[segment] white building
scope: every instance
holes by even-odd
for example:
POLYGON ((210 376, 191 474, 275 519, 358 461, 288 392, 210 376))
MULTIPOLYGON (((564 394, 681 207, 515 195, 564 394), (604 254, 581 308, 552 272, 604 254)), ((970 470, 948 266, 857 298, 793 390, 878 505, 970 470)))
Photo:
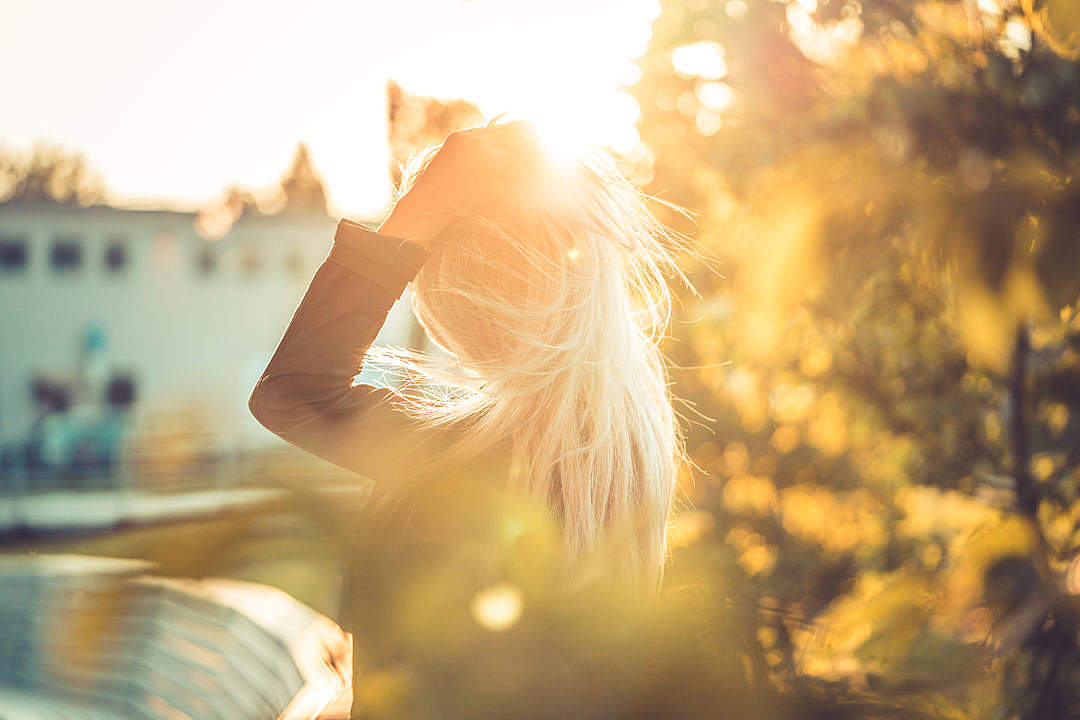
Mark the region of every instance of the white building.
MULTIPOLYGON (((245 214, 220 240, 206 240, 196 232, 194 213, 38 204, 11 203, 0 206, 0 445, 24 438, 41 412, 33 396, 35 381, 54 380, 74 388, 74 405, 98 403, 109 377, 132 382, 135 392, 131 427, 145 429, 182 420, 229 446, 250 447, 273 441, 248 415, 247 398, 316 269, 328 251, 336 221, 322 213, 245 214)), ((415 338, 415 324, 406 302, 398 301, 378 341, 402 346, 415 338)))

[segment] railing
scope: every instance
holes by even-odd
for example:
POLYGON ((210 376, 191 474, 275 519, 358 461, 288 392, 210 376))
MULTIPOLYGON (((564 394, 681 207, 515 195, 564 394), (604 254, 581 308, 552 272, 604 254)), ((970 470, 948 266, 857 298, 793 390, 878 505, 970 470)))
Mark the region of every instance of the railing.
POLYGON ((32 453, 7 451, 0 475, 0 534, 74 532, 105 530, 122 525, 161 522, 215 514, 275 498, 282 486, 325 486, 356 485, 363 482, 355 476, 289 447, 253 449, 222 446, 207 432, 171 433, 153 437, 143 436, 137 444, 131 444, 108 466, 67 462, 50 464, 34 463, 32 453))

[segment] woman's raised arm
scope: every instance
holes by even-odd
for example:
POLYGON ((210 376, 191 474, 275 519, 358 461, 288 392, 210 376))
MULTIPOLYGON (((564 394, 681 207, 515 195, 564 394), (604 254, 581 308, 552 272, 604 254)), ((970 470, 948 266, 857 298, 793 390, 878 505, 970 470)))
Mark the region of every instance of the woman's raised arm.
POLYGON ((418 270, 428 253, 420 245, 368 229, 344 219, 338 226, 330 254, 317 271, 267 367, 251 393, 248 407, 261 424, 290 443, 340 466, 378 481, 397 478, 414 466, 426 440, 406 415, 394 407, 392 390, 352 384, 367 351, 385 321, 391 307, 418 270))
POLYGON ((394 406, 392 390, 352 384, 364 356, 385 321, 391 307, 426 259, 428 242, 456 215, 487 204, 502 191, 508 155, 526 129, 517 122, 451 133, 377 232, 346 220, 339 223, 332 250, 316 274, 267 367, 250 396, 249 407, 256 418, 271 431, 304 450, 377 481, 401 477, 439 448, 431 430, 424 430, 394 406))

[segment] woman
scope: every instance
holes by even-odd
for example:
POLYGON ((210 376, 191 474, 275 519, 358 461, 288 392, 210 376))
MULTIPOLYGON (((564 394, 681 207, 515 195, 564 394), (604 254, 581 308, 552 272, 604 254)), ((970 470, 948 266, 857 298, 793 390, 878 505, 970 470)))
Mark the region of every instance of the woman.
POLYGON ((667 323, 670 299, 664 275, 676 272, 671 253, 680 238, 649 215, 642 195, 598 152, 566 165, 550 161, 527 126, 506 122, 453 134, 417 161, 390 216, 376 232, 345 220, 338 226, 332 250, 314 278, 250 400, 251 412, 270 430, 303 449, 374 480, 376 489, 388 489, 456 467, 483 468, 483 474, 543 506, 558 523, 568 573, 603 545, 613 573, 655 586, 663 572, 666 528, 683 447, 658 344, 667 323), (400 391, 352 383, 392 304, 411 281, 415 316, 449 359, 399 351, 379 356, 410 379, 400 391))

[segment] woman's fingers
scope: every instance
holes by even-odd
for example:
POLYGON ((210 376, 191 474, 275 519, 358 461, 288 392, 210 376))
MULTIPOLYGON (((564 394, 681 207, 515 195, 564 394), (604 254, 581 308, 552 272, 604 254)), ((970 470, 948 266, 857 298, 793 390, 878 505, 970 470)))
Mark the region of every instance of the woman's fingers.
POLYGON ((484 204, 508 190, 509 176, 516 167, 529 167, 534 158, 535 144, 530 142, 532 131, 525 123, 515 121, 453 132, 447 136, 438 152, 409 192, 414 204, 463 208, 484 204))
POLYGON ((509 164, 510 156, 514 149, 506 134, 497 131, 496 127, 475 128, 451 133, 444 142, 439 154, 458 171, 465 173, 477 173, 488 174, 504 170, 509 164))

